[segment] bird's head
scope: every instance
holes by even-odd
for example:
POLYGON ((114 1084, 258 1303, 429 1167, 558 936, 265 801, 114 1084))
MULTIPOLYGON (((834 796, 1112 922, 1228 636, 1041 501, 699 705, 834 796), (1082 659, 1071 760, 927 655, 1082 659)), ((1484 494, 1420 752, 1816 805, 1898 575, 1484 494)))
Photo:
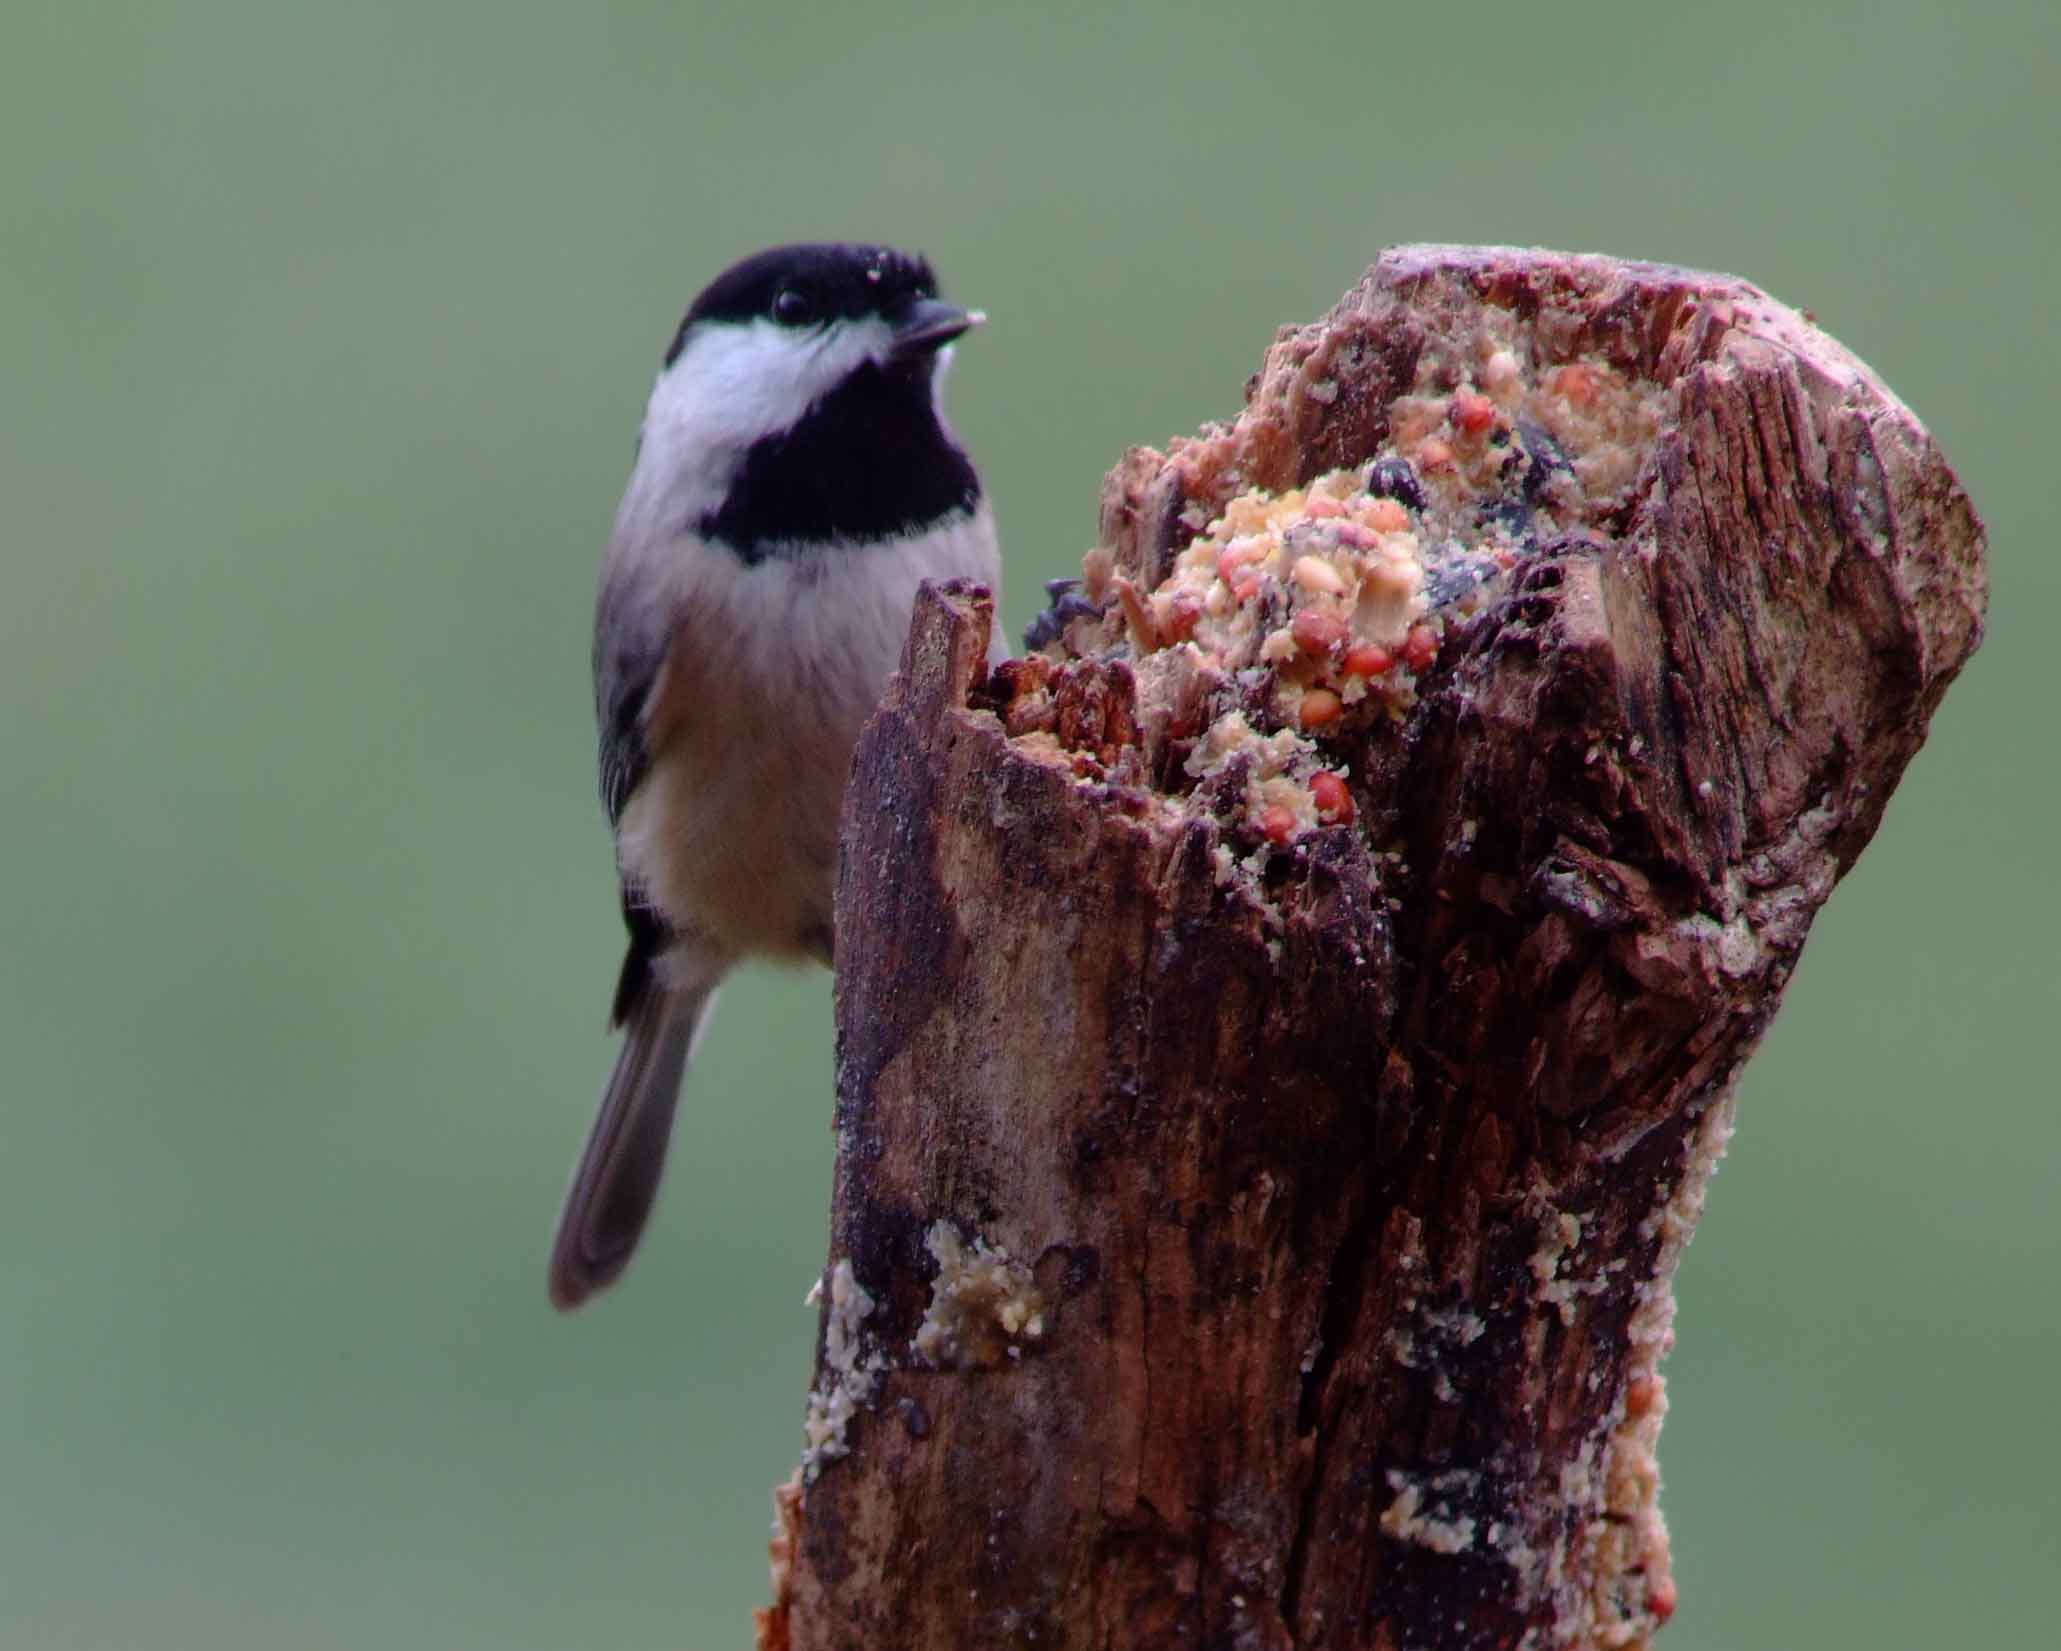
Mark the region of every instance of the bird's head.
POLYGON ((741 448, 788 431, 856 375, 876 375, 931 396, 955 339, 982 320, 981 314, 941 301, 931 265, 921 257, 874 245, 802 244, 763 251, 725 270, 692 302, 666 355, 652 411, 685 417, 700 442, 741 448))
POLYGON ((871 244, 800 244, 762 251, 724 271, 693 301, 668 351, 645 416, 638 470, 624 505, 646 535, 691 530, 725 542, 744 555, 811 540, 864 541, 911 529, 977 500, 978 482, 942 418, 941 388, 953 341, 984 317, 940 299, 932 268, 922 257, 871 244))

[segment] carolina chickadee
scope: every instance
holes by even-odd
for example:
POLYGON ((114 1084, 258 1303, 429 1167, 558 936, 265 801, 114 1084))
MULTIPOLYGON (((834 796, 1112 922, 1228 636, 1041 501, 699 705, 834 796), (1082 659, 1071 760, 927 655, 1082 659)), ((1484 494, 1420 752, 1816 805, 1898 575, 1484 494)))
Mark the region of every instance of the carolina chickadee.
POLYGON ((943 420, 940 395, 954 340, 984 317, 942 301, 926 260, 879 246, 797 245, 760 252, 717 277, 689 308, 657 378, 603 568, 594 645, 602 797, 614 831, 628 945, 612 1007, 624 1040, 562 1212, 549 1267, 551 1300, 568 1310, 613 1281, 628 1263, 653 1204, 681 1083, 719 982, 745 956, 829 962, 840 802, 855 741, 898 662, 919 581, 964 576, 997 586, 1000 562, 991 515, 972 464, 943 420))

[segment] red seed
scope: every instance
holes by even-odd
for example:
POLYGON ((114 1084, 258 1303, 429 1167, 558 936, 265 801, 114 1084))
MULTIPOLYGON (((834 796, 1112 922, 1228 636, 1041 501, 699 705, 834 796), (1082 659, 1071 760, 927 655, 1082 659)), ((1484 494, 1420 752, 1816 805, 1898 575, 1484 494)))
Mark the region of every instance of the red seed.
POLYGON ((1417 462, 1419 470, 1441 470, 1451 468, 1453 461, 1452 449, 1448 443, 1438 437, 1428 437, 1418 445, 1417 462))
POLYGON ((1328 824, 1348 824, 1354 819, 1354 805, 1350 792, 1341 776, 1332 771, 1320 771, 1311 778, 1310 787, 1319 819, 1328 824))
POLYGON ((1304 507, 1306 516, 1313 518, 1332 518, 1344 515, 1344 507, 1342 503, 1329 495, 1315 494, 1308 498, 1304 507))
POLYGON ((1349 633, 1347 623, 1337 615, 1314 609, 1305 609, 1296 615, 1291 626, 1292 639, 1305 653, 1315 656, 1326 656, 1336 649, 1349 633))
POLYGON ((1217 565, 1218 576, 1227 583, 1235 583, 1241 570, 1260 558, 1262 551, 1258 545, 1247 543, 1226 548, 1220 552, 1217 565))
POLYGON ((1412 627, 1403 645, 1402 654, 1403 661, 1413 673, 1421 674, 1431 666, 1437 657, 1439 645, 1436 633, 1428 626, 1420 624, 1412 627))
POLYGON ((1327 726, 1342 716, 1343 702, 1338 694, 1328 689, 1313 688, 1304 692, 1299 709, 1299 721, 1304 728, 1311 729, 1327 726))
POLYGON ((1260 828, 1267 840, 1279 846, 1285 846, 1293 840, 1296 834, 1296 816, 1290 809, 1281 805, 1271 805, 1262 810, 1260 817, 1260 828))
POLYGON ((1459 391, 1452 397, 1449 406, 1449 416, 1454 427, 1468 436, 1480 436, 1496 423, 1496 410, 1493 402, 1487 397, 1471 391, 1459 391))
POLYGON ((1234 598, 1241 603, 1249 602, 1256 596, 1261 587, 1261 579, 1259 575, 1248 573, 1232 582, 1231 588, 1234 598))
POLYGON ((1360 643, 1347 650, 1342 661, 1344 670, 1351 675, 1364 678, 1383 675, 1393 668, 1395 661, 1389 650, 1374 643, 1360 643))
POLYGON ((1678 1604, 1678 1590, 1671 1576, 1663 1576, 1653 1582, 1649 1590, 1648 1601, 1649 1607, 1657 1621, 1665 1623, 1675 1614, 1678 1604))
MULTIPOLYGON (((1385 533, 1405 530, 1410 525, 1407 511, 1401 503, 1391 498, 1373 500, 1362 512, 1362 520, 1368 528, 1377 533, 1385 533)), ((1441 442, 1440 446, 1449 460, 1450 453, 1441 442)))
POLYGON ((1551 389, 1572 406, 1584 407, 1595 401, 1600 385, 1599 376, 1594 368, 1584 363, 1572 363, 1557 369, 1552 376, 1551 389))
POLYGON ((1662 1382, 1655 1376, 1640 1376, 1626 1385, 1625 1408, 1628 1417, 1639 1418, 1649 1414, 1659 1402, 1663 1391, 1662 1382))
POLYGON ((1165 612, 1160 621, 1161 634, 1169 643, 1189 640, 1193 635, 1204 612, 1201 600, 1190 592, 1182 591, 1174 595, 1167 603, 1165 612))

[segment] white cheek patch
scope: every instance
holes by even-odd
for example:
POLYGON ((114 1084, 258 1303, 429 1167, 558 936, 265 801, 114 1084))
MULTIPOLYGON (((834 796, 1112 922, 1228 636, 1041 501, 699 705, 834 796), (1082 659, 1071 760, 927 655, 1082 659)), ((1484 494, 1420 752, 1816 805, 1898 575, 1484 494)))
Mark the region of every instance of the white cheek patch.
POLYGON ((759 439, 792 428, 811 408, 865 361, 885 358, 892 345, 892 332, 882 320, 838 321, 825 328, 791 329, 762 318, 746 324, 704 326, 660 379, 653 393, 649 422, 709 447, 746 448, 759 439))
POLYGON ((811 408, 867 360, 885 361, 893 349, 892 328, 879 319, 841 320, 822 328, 786 329, 768 319, 701 326, 672 365, 660 374, 647 407, 638 459, 616 523, 619 538, 662 538, 720 507, 743 456, 755 442, 793 428, 811 408))

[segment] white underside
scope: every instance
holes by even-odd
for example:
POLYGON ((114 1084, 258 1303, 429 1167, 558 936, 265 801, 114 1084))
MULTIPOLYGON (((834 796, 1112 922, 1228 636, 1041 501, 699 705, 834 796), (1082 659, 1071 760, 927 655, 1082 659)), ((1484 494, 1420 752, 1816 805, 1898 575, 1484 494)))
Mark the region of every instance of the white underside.
POLYGON ((753 954, 809 956, 828 933, 841 802, 853 747, 900 659, 916 591, 922 580, 970 577, 998 589, 1000 566, 991 517, 984 503, 976 515, 920 537, 744 563, 728 550, 685 539, 648 550, 646 571, 674 618, 673 642, 646 715, 653 765, 623 813, 617 842, 621 867, 702 960, 753 954))

